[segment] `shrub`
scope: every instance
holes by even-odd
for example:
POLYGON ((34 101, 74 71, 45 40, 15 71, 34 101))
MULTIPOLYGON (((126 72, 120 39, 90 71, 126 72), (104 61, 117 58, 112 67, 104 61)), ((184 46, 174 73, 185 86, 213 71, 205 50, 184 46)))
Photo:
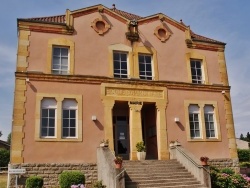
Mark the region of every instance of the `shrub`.
POLYGON ((72 185, 85 184, 85 177, 83 173, 79 171, 63 171, 59 176, 59 183, 61 188, 70 188, 71 186, 72 185))
POLYGON ((137 152, 146 152, 146 148, 143 141, 142 141, 140 142, 139 142, 136 144, 137 152))
POLYGON ((211 180, 212 188, 238 188, 249 187, 250 185, 250 178, 244 175, 237 174, 236 175, 232 169, 227 168, 220 170, 217 169, 213 167, 211 169, 210 175, 211 173, 211 180))
POLYGON ((239 161, 242 162, 250 161, 250 150, 248 149, 238 149, 238 153, 239 161))
POLYGON ((0 167, 7 167, 10 160, 10 152, 8 150, 4 149, 0 149, 0 160, 1 158, 0 163, 0 167))
POLYGON ((221 170, 221 172, 229 175, 233 175, 235 173, 234 170, 233 170, 230 168, 225 168, 221 170))
POLYGON ((98 181, 96 181, 93 185, 92 187, 95 188, 106 188, 106 186, 102 184, 102 180, 98 181))
POLYGON ((34 176, 30 176, 30 177, 26 179, 26 186, 24 187, 29 188, 42 188, 43 186, 43 181, 42 177, 34 176))
POLYGON ((242 162, 241 164, 240 162, 240 167, 245 167, 250 168, 250 162, 242 162))

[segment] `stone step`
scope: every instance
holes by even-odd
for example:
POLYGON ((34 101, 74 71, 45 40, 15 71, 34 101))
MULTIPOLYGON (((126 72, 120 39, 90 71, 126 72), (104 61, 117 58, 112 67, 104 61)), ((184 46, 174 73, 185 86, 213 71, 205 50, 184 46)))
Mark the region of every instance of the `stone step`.
POLYGON ((125 177, 125 187, 128 188, 165 188, 181 188, 181 187, 185 188, 189 187, 190 188, 205 188, 190 172, 176 160, 161 161, 153 160, 147 160, 143 161, 126 161, 123 165, 126 170, 125 177))
POLYGON ((141 174, 136 174, 128 176, 126 173, 125 178, 127 180, 144 180, 142 179, 148 180, 149 178, 158 179, 156 180, 165 178, 168 179, 174 179, 189 178, 194 178, 194 176, 190 174, 183 173, 181 174, 160 174, 145 176, 141 174))
POLYGON ((153 187, 170 186, 178 186, 189 185, 190 187, 191 188, 193 184, 194 185, 201 185, 197 180, 193 180, 185 181, 178 179, 180 180, 174 181, 169 181, 163 180, 159 181, 151 180, 140 182, 126 182, 126 187, 129 186, 134 185, 132 186, 145 187, 153 187))
POLYGON ((139 186, 135 185, 129 185, 127 186, 126 184, 126 188, 208 188, 200 184, 192 184, 191 186, 189 185, 177 185, 173 186, 163 185, 159 186, 159 185, 156 186, 152 185, 146 186, 144 185, 143 187, 138 185, 139 186))

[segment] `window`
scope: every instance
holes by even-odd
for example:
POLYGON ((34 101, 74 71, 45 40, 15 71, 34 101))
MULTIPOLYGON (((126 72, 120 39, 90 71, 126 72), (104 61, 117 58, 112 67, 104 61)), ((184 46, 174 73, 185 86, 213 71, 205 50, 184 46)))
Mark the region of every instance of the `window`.
POLYGON ((140 79, 148 80, 152 80, 152 66, 151 59, 152 59, 151 55, 147 55, 139 54, 138 58, 139 60, 139 73, 140 79))
POLYGON ((68 62, 69 56, 69 48, 63 47, 53 47, 53 51, 52 68, 52 73, 57 74, 68 74, 69 70, 69 60, 68 62))
POLYGON ((127 53, 125 52, 119 52, 115 51, 117 52, 113 52, 113 61, 114 73, 114 77, 117 78, 128 78, 128 70, 127 57, 127 53))
POLYGON ((190 63, 191 67, 191 73, 192 79, 192 83, 196 83, 199 84, 203 83, 202 70, 202 64, 201 60, 199 60, 191 59, 190 63))
POLYGON ((75 100, 71 99, 65 99, 62 104, 62 109, 63 107, 62 114, 63 114, 62 121, 63 133, 63 137, 76 137, 76 125, 77 117, 76 119, 77 109, 77 102, 75 100))
POLYGON ((195 100, 193 101, 189 100, 185 100, 184 103, 185 108, 186 128, 186 132, 188 141, 221 141, 221 135, 220 128, 219 115, 217 102, 213 101, 203 101, 195 100))
POLYGON ((57 103, 55 99, 49 98, 45 98, 42 100, 41 109, 41 137, 55 137, 55 127, 56 115, 56 111, 57 103))
POLYGON ((83 132, 82 131, 83 124, 82 121, 82 95, 71 95, 67 94, 67 95, 48 93, 37 93, 36 96, 35 129, 35 140, 38 141, 48 141, 48 142, 52 141, 73 142, 78 142, 82 141, 83 132))
POLYGON ((205 105, 204 110, 205 125, 206 129, 206 137, 209 138, 214 138, 215 136, 215 132, 214 117, 214 107, 211 105, 205 105))
POLYGON ((199 118, 200 120, 199 115, 199 106, 197 105, 190 105, 189 108, 189 116, 190 132, 191 138, 199 138, 201 137, 200 132, 200 123, 199 118))

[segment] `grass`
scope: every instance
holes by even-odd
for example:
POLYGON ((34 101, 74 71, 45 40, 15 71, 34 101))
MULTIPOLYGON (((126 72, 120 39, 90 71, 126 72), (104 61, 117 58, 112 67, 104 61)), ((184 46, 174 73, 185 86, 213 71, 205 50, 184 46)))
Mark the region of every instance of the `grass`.
POLYGON ((5 188, 7 185, 7 174, 0 174, 0 188, 5 188))

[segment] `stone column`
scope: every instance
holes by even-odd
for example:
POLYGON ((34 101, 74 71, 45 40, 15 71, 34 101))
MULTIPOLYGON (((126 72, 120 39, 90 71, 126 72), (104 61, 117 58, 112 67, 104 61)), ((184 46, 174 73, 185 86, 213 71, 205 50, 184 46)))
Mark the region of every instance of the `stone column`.
POLYGON ((167 141, 167 136, 166 119, 166 103, 156 103, 157 113, 157 119, 156 126, 157 138, 158 156, 158 160, 165 160, 169 159, 169 153, 167 141))
POLYGON ((109 146, 110 150, 114 151, 114 146, 113 129, 113 115, 112 111, 115 101, 113 100, 104 100, 102 101, 104 105, 104 128, 105 140, 108 139, 109 141, 109 146))
POLYGON ((143 141, 142 134, 141 114, 141 110, 143 103, 141 102, 131 102, 130 100, 129 104, 130 112, 129 116, 130 134, 130 160, 137 160, 137 156, 136 143, 142 141, 143 141))

